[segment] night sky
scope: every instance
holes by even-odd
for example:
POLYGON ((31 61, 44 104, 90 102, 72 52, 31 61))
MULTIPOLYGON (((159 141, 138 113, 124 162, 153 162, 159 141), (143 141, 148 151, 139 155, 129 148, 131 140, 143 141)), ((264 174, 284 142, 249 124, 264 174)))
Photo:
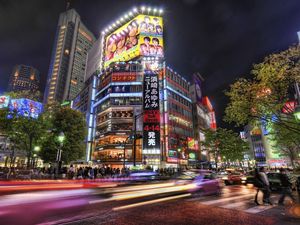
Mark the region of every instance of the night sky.
MULTIPOLYGON (((142 5, 162 7, 165 12, 165 50, 167 63, 176 71, 188 79, 195 72, 200 72, 205 79, 204 94, 210 96, 217 113, 218 125, 225 125, 221 120, 227 100, 223 93, 237 77, 247 76, 253 63, 260 62, 266 54, 286 49, 291 45, 297 43, 297 32, 300 28, 300 0, 183 0, 146 0, 142 1, 134 0, 76 0, 73 6, 81 16, 82 22, 98 37, 103 28, 113 22, 133 7, 142 5)), ((42 92, 46 80, 52 47, 59 14, 65 10, 65 0, 0 0, 0 93, 6 90, 9 76, 15 64, 27 64, 35 67, 41 72, 42 92)))

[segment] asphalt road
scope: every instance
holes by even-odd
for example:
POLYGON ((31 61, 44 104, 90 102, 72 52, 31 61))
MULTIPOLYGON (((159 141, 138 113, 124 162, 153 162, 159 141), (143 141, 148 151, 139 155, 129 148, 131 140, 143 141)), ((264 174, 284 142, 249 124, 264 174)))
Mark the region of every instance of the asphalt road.
MULTIPOLYGON (((117 187, 114 185, 107 187, 64 190, 42 191, 26 192, 0 196, 0 224, 14 225, 15 224, 29 225, 34 224, 95 224, 122 224, 126 225, 135 224, 158 224, 171 225, 200 224, 213 225, 222 224, 226 225, 237 224, 277 225, 286 224, 300 224, 300 218, 295 218, 295 214, 300 215, 300 207, 289 206, 281 207, 276 205, 270 206, 256 206, 253 201, 255 190, 249 186, 237 185, 224 187, 220 196, 192 196, 184 186, 179 186, 169 182, 163 183, 151 183, 117 187)), ((278 200, 278 194, 272 194, 271 198, 275 204, 278 200)), ((286 200, 286 204, 290 203, 286 200)))

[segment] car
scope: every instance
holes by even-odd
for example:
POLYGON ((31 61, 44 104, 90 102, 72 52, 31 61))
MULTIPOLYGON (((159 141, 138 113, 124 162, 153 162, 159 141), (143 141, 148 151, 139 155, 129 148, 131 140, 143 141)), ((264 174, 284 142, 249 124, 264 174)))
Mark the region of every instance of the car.
POLYGON ((255 176, 255 171, 253 170, 246 173, 246 174, 242 176, 242 183, 245 184, 253 184, 255 183, 255 179, 254 174, 255 176))
MULTIPOLYGON (((230 172, 232 173, 228 173, 228 175, 223 177, 222 180, 224 181, 225 185, 240 184, 242 183, 242 181, 243 174, 242 174, 238 172, 230 172)), ((243 178, 244 182, 245 180, 245 178, 243 178)))
POLYGON ((188 190, 193 194, 191 195, 212 195, 210 194, 220 195, 222 190, 222 184, 221 180, 217 177, 215 173, 209 172, 201 172, 197 174, 189 173, 185 173, 177 177, 176 184, 179 185, 187 185, 192 184, 192 188, 188 190))
POLYGON ((133 181, 143 181, 158 180, 160 178, 158 173, 156 172, 145 170, 138 170, 136 171, 132 171, 129 176, 129 178, 133 181))
MULTIPOLYGON (((270 172, 266 174, 268 175, 267 176, 269 181, 271 191, 280 191, 281 189, 280 173, 274 172, 270 172)), ((288 176, 292 185, 292 187, 291 185, 292 190, 296 190, 297 184, 297 180, 295 176, 288 174, 288 176)))

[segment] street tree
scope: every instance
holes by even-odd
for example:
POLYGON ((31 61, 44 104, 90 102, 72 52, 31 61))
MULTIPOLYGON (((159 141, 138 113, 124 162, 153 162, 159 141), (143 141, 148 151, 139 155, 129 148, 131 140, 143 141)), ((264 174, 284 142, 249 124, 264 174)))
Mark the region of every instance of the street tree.
POLYGON ((43 115, 48 123, 48 130, 41 144, 42 145, 40 153, 41 158, 46 162, 53 162, 56 160, 56 156, 57 150, 60 146, 58 140, 58 136, 60 132, 63 132, 65 136, 65 140, 62 147, 62 162, 67 163, 80 159, 84 156, 85 148, 84 142, 86 135, 86 123, 84 115, 80 112, 72 109, 68 107, 62 107, 58 105, 53 106, 47 106, 46 109, 45 114, 43 115))
MULTIPOLYGON (((229 103, 225 110, 225 121, 234 123, 238 126, 254 123, 260 120, 265 120, 265 122, 276 122, 278 126, 282 126, 295 132, 300 132, 300 128, 296 126, 296 127, 288 121, 282 118, 281 111, 294 92, 293 89, 295 83, 300 81, 300 46, 292 46, 287 50, 267 56, 262 62, 253 66, 250 79, 241 78, 231 85, 229 90, 224 93, 229 97, 229 103)), ((289 117, 293 116, 291 113, 289 117)))
MULTIPOLYGON (((286 128, 275 122, 275 123, 270 124, 271 131, 270 134, 272 142, 274 143, 273 146, 276 149, 275 152, 284 157, 288 157, 290 161, 293 168, 295 168, 295 162, 298 157, 299 159, 300 149, 300 134, 296 132, 291 131, 291 130, 286 128)), ((290 126, 295 126, 293 127, 299 126, 294 117, 290 118, 286 117, 282 119, 289 120, 290 126)))
POLYGON ((205 134, 205 140, 201 142, 202 146, 206 149, 207 149, 209 153, 213 154, 217 165, 218 161, 218 158, 221 157, 226 158, 227 161, 242 161, 244 157, 244 153, 248 152, 249 150, 249 144, 241 139, 238 134, 235 133, 231 130, 226 129, 222 128, 217 128, 217 130, 215 131, 209 129, 204 132, 205 134))
POLYGON ((8 110, 0 110, 0 129, 9 139, 13 143, 15 149, 21 150, 26 152, 27 158, 27 167, 30 167, 33 154, 33 149, 35 145, 39 142, 45 131, 44 122, 42 117, 36 118, 32 118, 29 116, 20 116, 17 112, 13 112, 8 110))

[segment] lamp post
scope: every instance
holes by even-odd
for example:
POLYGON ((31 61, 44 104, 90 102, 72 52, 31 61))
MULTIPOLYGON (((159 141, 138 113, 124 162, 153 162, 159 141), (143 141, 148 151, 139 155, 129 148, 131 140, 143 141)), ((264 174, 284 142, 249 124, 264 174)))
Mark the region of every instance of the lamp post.
POLYGON ((33 160, 34 158, 33 163, 33 169, 37 163, 37 154, 36 153, 40 151, 40 146, 35 146, 34 148, 34 152, 35 152, 33 156, 34 157, 33 160))
POLYGON ((124 150, 123 159, 123 168, 125 172, 125 166, 126 154, 125 156, 126 152, 126 144, 128 140, 130 137, 131 136, 127 137, 124 143, 124 145, 123 152, 124 150))
POLYGON ((56 159, 57 165, 57 169, 56 173, 58 174, 59 170, 60 172, 61 164, 61 158, 63 143, 65 139, 65 136, 63 132, 60 132, 60 133, 57 139, 58 139, 59 144, 59 148, 58 146, 57 151, 58 149, 56 159))

